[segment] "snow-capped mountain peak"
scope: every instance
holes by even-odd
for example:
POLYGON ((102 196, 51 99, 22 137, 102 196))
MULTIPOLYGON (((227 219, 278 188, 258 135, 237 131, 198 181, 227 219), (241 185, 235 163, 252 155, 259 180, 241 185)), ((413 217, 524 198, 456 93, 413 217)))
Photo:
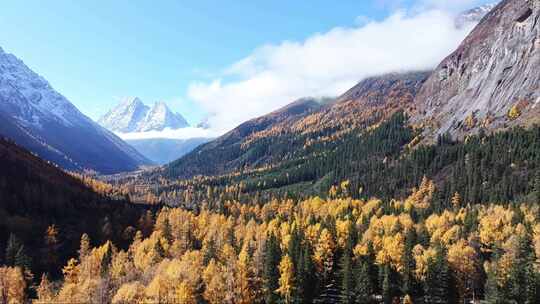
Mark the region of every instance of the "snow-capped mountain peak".
POLYGON ((136 130, 140 121, 144 119, 149 110, 149 108, 137 97, 126 97, 118 105, 101 118, 99 119, 98 123, 112 131, 123 132, 132 132, 136 130))
POLYGON ((5 52, 0 47, 0 136, 5 136, 43 158, 53 162, 69 170, 88 170, 106 173, 132 170, 149 161, 119 138, 94 122, 82 113, 65 97, 59 93, 42 77, 33 71, 14 55, 5 52))
POLYGON ((23 61, 11 54, 5 52, 0 47, 0 99, 5 103, 1 106, 7 111, 23 125, 37 127, 42 127, 44 120, 55 120, 67 126, 80 125, 82 116, 85 124, 89 119, 83 115, 63 96, 54 90, 46 80, 26 66, 23 61))
POLYGON ((188 126, 188 124, 184 118, 180 114, 172 112, 167 106, 164 102, 156 102, 147 114, 144 120, 139 124, 139 130, 143 132, 148 131, 160 131, 166 128, 174 129, 178 129, 183 128, 188 126))
POLYGON ((465 11, 458 15, 456 19, 456 27, 460 28, 468 24, 474 24, 480 22, 480 20, 496 6, 496 3, 488 3, 490 4, 485 4, 465 11))
POLYGON ((147 106, 137 97, 130 97, 123 100, 114 108, 101 118, 98 122, 103 126, 114 132, 129 133, 136 132, 161 131, 167 128, 174 129, 184 128, 190 126, 187 122, 180 114, 172 112, 164 102, 156 102, 151 108, 147 106))

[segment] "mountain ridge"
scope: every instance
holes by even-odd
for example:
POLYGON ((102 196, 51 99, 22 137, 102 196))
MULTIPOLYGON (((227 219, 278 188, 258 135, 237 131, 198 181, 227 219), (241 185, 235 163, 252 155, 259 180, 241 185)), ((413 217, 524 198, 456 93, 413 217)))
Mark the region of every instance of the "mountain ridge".
POLYGON ((213 141, 203 145, 179 159, 167 165, 165 170, 170 177, 190 177, 198 175, 210 175, 230 173, 231 171, 248 168, 252 169, 302 156, 304 150, 311 146, 327 145, 329 141, 338 142, 350 134, 377 123, 389 117, 403 106, 411 106, 416 93, 425 79, 429 76, 429 72, 412 72, 403 74, 393 73, 378 77, 366 78, 337 99, 321 101, 311 98, 301 99, 271 113, 248 121, 213 141))
POLYGON ((0 129, 3 135, 12 139, 46 159, 54 162, 66 169, 78 171, 88 170, 106 173, 135 170, 141 165, 149 163, 147 159, 115 135, 101 127, 79 111, 75 106, 59 93, 42 77, 26 66, 23 61, 13 55, 0 50, 0 110, 5 122, 0 129))

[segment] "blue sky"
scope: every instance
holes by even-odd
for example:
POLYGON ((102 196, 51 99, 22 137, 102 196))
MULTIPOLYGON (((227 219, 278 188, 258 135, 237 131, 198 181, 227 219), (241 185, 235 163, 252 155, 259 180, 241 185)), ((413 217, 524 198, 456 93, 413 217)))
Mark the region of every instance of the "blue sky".
MULTIPOLYGON (((242 63, 250 58, 256 61, 263 61, 262 66, 268 65, 266 45, 272 50, 279 49, 289 42, 302 45, 312 37, 322 36, 339 28, 358 28, 369 20, 384 20, 400 9, 409 10, 420 1, 379 0, 373 1, 227 1, 220 4, 216 1, 127 1, 123 0, 107 1, 52 1, 29 0, 25 1, 3 1, 0 5, 0 45, 5 51, 15 54, 34 70, 43 76, 60 92, 70 99, 82 112, 96 120, 124 96, 139 96, 146 104, 162 99, 195 124, 213 108, 211 102, 219 103, 219 94, 228 94, 229 90, 221 91, 210 86, 249 79, 251 71, 262 67, 251 64, 249 72, 242 63), (240 62, 241 72, 237 69, 240 62)), ((242 111, 241 105, 230 103, 230 111, 242 111)), ((486 1, 459 0, 466 6, 486 1)), ((446 2, 437 0, 423 0, 422 2, 446 2)), ((257 114, 264 109, 257 108, 257 114)), ((276 106, 285 103, 281 100, 276 106)))

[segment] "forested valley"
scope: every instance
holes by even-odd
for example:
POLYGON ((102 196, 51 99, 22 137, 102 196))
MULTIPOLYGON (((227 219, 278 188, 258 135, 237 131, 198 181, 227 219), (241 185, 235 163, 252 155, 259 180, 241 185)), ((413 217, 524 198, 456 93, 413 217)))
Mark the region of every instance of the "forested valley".
MULTIPOLYGON (((336 64, 350 70, 316 89, 308 84, 301 96, 288 92, 297 80, 308 76, 285 68, 296 81, 284 77, 288 100, 275 100, 264 106, 253 100, 271 100, 257 89, 258 77, 247 87, 233 85, 245 82, 214 81, 208 87, 212 94, 204 93, 204 82, 188 86, 189 96, 200 95, 205 109, 226 105, 226 113, 212 113, 195 127, 196 134, 221 135, 168 164, 157 166, 123 141, 118 130, 169 133, 171 123, 189 127, 188 121, 159 102, 151 109, 136 98, 128 98, 104 116, 110 131, 93 122, 18 58, 0 50, 0 304, 57 303, 297 304, 301 303, 384 304, 540 304, 540 72, 540 2, 536 0, 504 0, 467 11, 457 19, 437 13, 396 13, 389 23, 435 18, 420 27, 446 22, 453 30, 436 35, 439 44, 457 30, 466 39, 439 63, 402 65, 402 55, 387 60, 373 59, 383 70, 352 71, 349 46, 364 45, 355 38, 346 44, 347 54, 336 64), (273 110, 265 115, 244 117, 234 105, 241 90, 249 92, 245 105, 273 110), (361 80, 344 94, 322 97, 329 87, 351 86, 350 77, 361 80), (468 28, 460 28, 464 19, 474 19, 468 28), (221 130, 210 130, 215 122, 224 123, 221 130), (221 93, 232 93, 235 98, 222 98, 221 93)), ((360 26, 339 28, 299 43, 284 43, 287 49, 272 66, 303 57, 288 49, 304 48, 331 37, 379 28, 378 20, 360 26)), ((230 70, 249 70, 241 78, 259 74, 259 55, 270 56, 273 45, 233 66, 230 70)), ((273 81, 263 81, 267 91, 273 91, 273 81)), ((390 40, 392 50, 406 46, 390 40)), ((328 69, 337 68, 328 56, 328 69)), ((311 65, 301 60, 300 71, 311 65)), ((152 81, 161 80, 158 69, 152 81)), ((151 50, 160 57, 168 52, 151 50)))
MULTIPOLYGON (((335 193, 342 182, 349 183, 347 196, 365 199, 376 197, 386 200, 407 197, 411 188, 419 184, 424 176, 434 180, 438 188, 434 198, 434 204, 439 210, 449 203, 457 191, 467 202, 476 203, 521 201, 535 199, 536 189, 540 188, 540 127, 536 126, 526 129, 518 127, 507 131, 488 134, 482 131, 477 135, 472 135, 462 140, 455 140, 448 134, 440 135, 432 145, 420 144, 422 134, 407 124, 407 116, 402 112, 396 112, 386 121, 369 127, 362 131, 352 132, 341 139, 307 148, 297 157, 285 160, 274 165, 217 176, 199 176, 189 179, 168 179, 154 173, 148 173, 136 178, 128 178, 117 184, 129 190, 132 197, 151 202, 197 209, 202 203, 215 207, 225 200, 235 200, 246 203, 266 202, 276 198, 304 199, 313 196, 326 197, 335 193), (134 187, 141 184, 156 185, 160 187, 134 187)), ((278 145, 274 143, 272 149, 287 149, 278 145)))
POLYGON ((62 280, 55 280, 45 273, 34 287, 20 268, 3 267, 0 282, 9 300, 20 303, 31 289, 35 289, 38 303, 270 303, 460 303, 466 301, 484 299, 490 303, 538 303, 540 294, 540 273, 537 266, 540 253, 540 210, 537 203, 503 203, 467 204, 457 192, 448 205, 434 206, 437 189, 432 180, 425 178, 404 200, 350 199, 347 182, 342 184, 333 198, 324 199, 317 197, 304 200, 273 200, 265 204, 250 205, 228 200, 220 211, 204 208, 196 212, 177 208, 164 208, 154 214, 149 210, 145 216, 147 226, 136 232, 129 247, 122 248, 109 241, 95 245, 86 233, 82 235, 78 252, 62 267, 62 280))

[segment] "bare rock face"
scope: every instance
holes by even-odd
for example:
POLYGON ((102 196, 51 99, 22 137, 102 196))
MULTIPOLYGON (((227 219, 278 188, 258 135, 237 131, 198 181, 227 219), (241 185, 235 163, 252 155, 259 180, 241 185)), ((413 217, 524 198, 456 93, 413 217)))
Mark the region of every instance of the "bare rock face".
POLYGON ((540 121, 540 56, 540 0, 504 0, 491 11, 486 16, 462 43, 457 50, 445 59, 436 69, 421 89, 415 100, 417 108, 411 122, 425 127, 427 134, 431 136, 447 132, 459 137, 476 132, 481 128, 488 130, 500 129, 515 125, 529 125, 540 121))

